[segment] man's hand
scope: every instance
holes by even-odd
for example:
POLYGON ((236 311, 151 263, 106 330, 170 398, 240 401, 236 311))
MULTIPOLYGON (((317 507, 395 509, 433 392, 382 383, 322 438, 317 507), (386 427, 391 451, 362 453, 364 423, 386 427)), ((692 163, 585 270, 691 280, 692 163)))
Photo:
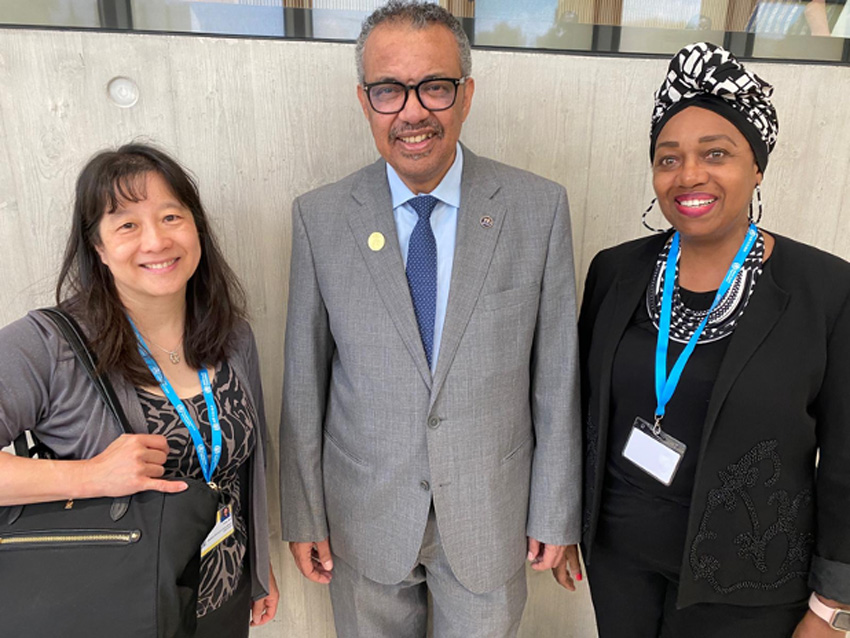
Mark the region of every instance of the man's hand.
POLYGON ((570 591, 575 591, 574 580, 582 581, 582 574, 578 554, 578 548, 575 544, 567 546, 547 545, 529 537, 528 541, 529 549, 528 558, 532 563, 532 569, 539 571, 552 568, 553 576, 557 582, 570 591))
POLYGON ((332 577, 333 562, 330 549, 329 539, 316 542, 290 542, 289 547, 299 571, 311 581, 322 584, 328 584, 332 577))

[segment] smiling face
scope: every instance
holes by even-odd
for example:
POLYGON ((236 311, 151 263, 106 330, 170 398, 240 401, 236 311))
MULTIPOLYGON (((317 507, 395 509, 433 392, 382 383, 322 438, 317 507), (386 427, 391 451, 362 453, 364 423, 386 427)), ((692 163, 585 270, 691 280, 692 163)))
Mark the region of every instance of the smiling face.
POLYGON ((192 214, 176 197, 158 172, 148 172, 137 176, 138 180, 144 180, 144 188, 138 191, 146 196, 138 202, 122 200, 114 212, 103 214, 99 224, 99 241, 95 247, 101 260, 110 270, 120 299, 125 306, 132 306, 185 296, 187 284, 199 264, 201 249, 198 233, 192 214))
POLYGON ((722 241, 740 241, 748 224, 748 209, 755 186, 761 182, 762 175, 758 170, 751 147, 740 131, 728 120, 712 111, 693 106, 684 109, 670 119, 658 135, 653 166, 653 185, 663 214, 685 240, 722 241))
MULTIPOLYGON (((454 162, 456 147, 464 120, 468 115, 474 90, 474 82, 470 79, 458 87, 457 99, 450 109, 434 112, 429 111, 420 104, 414 92, 410 92, 404 109, 396 114, 380 114, 371 109, 362 85, 357 88, 358 97, 369 123, 379 152, 414 193, 428 193, 436 187, 454 162)), ((411 86, 429 78, 461 78, 462 74, 457 43, 451 31, 441 24, 415 30, 406 24, 384 23, 375 28, 366 41, 363 53, 365 82, 396 81, 411 86)))

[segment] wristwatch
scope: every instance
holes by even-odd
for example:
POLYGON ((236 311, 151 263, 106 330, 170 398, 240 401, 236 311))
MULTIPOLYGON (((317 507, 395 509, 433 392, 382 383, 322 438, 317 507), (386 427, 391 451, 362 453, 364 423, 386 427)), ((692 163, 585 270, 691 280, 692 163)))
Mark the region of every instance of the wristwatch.
POLYGON ((850 610, 835 608, 829 606, 823 603, 814 592, 810 596, 809 603, 809 607, 812 612, 825 621, 834 629, 842 631, 850 631, 850 610))

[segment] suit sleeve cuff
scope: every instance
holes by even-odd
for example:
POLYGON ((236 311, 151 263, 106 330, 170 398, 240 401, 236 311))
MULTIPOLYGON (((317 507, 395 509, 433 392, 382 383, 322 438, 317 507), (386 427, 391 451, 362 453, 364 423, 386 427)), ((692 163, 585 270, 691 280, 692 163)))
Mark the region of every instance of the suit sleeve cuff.
POLYGON ((569 545, 578 544, 581 536, 579 525, 570 524, 557 530, 549 528, 534 525, 529 523, 526 530, 527 536, 547 545, 569 545))
POLYGON ((814 554, 811 565, 808 586, 823 597, 837 601, 843 604, 850 604, 850 564, 829 560, 814 554))

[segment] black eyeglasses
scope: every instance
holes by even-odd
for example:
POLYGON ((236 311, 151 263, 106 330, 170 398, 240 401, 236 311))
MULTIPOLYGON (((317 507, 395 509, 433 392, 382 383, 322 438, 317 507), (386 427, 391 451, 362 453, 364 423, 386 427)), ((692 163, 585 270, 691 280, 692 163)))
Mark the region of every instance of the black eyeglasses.
POLYGON ((449 109, 454 105, 457 94, 457 87, 465 83, 467 76, 459 79, 449 78, 436 78, 424 80, 414 85, 406 85, 400 82, 376 82, 363 85, 369 102, 372 109, 381 114, 393 114, 401 112, 405 107, 411 90, 415 91, 420 104, 429 111, 441 111, 449 109))

